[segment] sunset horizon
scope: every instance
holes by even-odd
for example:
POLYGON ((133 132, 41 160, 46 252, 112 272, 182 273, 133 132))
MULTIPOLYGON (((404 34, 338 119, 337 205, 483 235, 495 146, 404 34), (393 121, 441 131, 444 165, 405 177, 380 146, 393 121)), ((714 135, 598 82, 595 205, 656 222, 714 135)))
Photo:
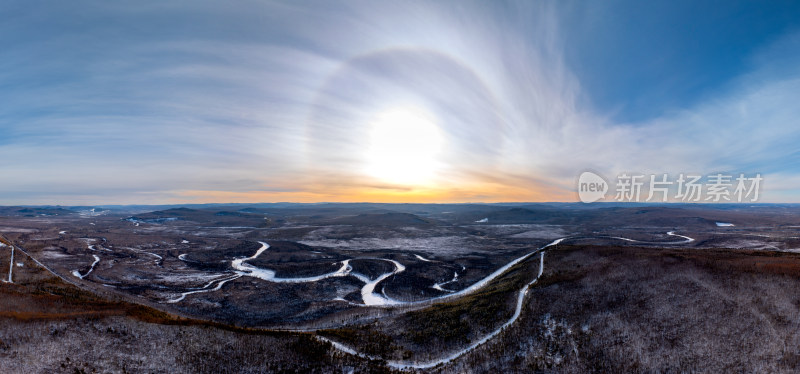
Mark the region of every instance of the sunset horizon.
POLYGON ((329 3, 246 2, 234 7, 211 3, 147 2, 138 5, 95 3, 88 7, 56 3, 31 14, 21 5, 4 12, 3 60, 6 71, 1 110, 0 171, 6 177, 0 187, 0 204, 139 204, 285 201, 304 202, 421 202, 578 201, 576 178, 587 169, 596 172, 610 184, 605 200, 613 200, 617 176, 634 173, 678 178, 681 174, 761 176, 759 202, 800 202, 800 169, 797 164, 798 114, 800 24, 784 6, 761 7, 748 1, 717 9, 710 4, 664 3, 653 10, 620 2, 579 6, 570 2, 447 3, 427 2, 357 2, 329 3), (701 14, 713 14, 713 28, 702 22, 701 14))

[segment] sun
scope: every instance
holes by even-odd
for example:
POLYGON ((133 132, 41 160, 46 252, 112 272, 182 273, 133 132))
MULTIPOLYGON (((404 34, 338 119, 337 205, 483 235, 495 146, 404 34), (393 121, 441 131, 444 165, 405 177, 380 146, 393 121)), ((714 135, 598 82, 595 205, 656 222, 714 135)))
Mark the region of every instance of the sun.
POLYGON ((385 182, 395 184, 420 186, 432 183, 440 167, 439 157, 442 150, 443 138, 440 128, 436 123, 436 119, 428 112, 418 108, 395 108, 379 113, 369 125, 369 141, 366 154, 366 174, 385 182))

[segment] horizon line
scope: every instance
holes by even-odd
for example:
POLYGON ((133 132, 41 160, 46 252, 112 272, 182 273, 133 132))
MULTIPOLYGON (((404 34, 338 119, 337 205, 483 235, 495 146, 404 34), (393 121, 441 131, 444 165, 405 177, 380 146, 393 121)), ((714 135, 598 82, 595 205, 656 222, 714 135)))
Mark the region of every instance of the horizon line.
POLYGON ((580 201, 518 201, 496 202, 371 202, 367 201, 359 202, 339 202, 331 201, 309 202, 298 202, 285 201, 281 202, 253 202, 247 203, 239 202, 219 203, 215 202, 197 203, 175 203, 153 204, 77 204, 73 205, 57 204, 1 204, 0 208, 21 207, 120 207, 143 206, 172 206, 215 205, 219 206, 230 205, 277 205, 281 204, 302 205, 320 205, 324 204, 355 205, 371 204, 376 205, 494 205, 525 204, 572 204, 588 206, 595 205, 647 205, 651 206, 670 205, 695 205, 699 206, 732 205, 750 206, 755 205, 800 205, 798 202, 690 202, 664 201, 654 202, 600 201, 589 203, 584 203, 580 201))

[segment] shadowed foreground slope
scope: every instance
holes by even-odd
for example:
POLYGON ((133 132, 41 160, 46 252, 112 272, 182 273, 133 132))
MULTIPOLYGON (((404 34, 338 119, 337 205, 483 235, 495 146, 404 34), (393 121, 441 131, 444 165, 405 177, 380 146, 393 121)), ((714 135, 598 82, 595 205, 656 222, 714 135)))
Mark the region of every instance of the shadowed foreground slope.
POLYGON ((788 253, 720 250, 698 250, 565 246, 548 254, 545 274, 535 288, 519 322, 496 340, 467 355, 443 372, 680 372, 796 372, 800 367, 800 256, 788 253))

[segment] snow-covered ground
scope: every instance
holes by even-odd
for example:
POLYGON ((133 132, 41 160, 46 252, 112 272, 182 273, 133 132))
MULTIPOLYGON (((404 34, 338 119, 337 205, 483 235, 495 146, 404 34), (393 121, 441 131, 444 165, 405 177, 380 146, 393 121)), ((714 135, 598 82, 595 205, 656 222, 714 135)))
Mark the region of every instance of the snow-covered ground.
MULTIPOLYGON (((365 306, 402 306, 417 305, 461 297, 481 289, 512 267, 537 252, 538 250, 531 252, 512 261, 470 286, 457 292, 428 299, 415 301, 403 301, 390 298, 381 293, 374 292, 380 283, 391 276, 406 270, 405 266, 395 260, 376 258, 369 259, 392 262, 396 267, 393 271, 382 274, 375 279, 371 279, 361 274, 353 273, 349 262, 360 259, 350 259, 342 262, 342 267, 334 272, 312 277, 292 278, 278 278, 273 270, 261 268, 248 264, 247 261, 256 259, 270 247, 266 242, 259 242, 261 246, 252 257, 234 259, 231 265, 240 275, 254 277, 271 282, 297 283, 314 282, 331 277, 352 276, 365 283, 361 290, 362 300, 365 306)), ((552 242, 541 249, 560 243, 563 237, 552 242)))
MULTIPOLYGON (((367 306, 383 306, 415 305, 459 297, 472 293, 484 287, 507 270, 537 251, 531 252, 514 260, 472 285, 460 291, 429 299, 417 301, 405 301, 393 299, 375 291, 378 285, 387 278, 398 273, 405 271, 406 267, 397 261, 388 259, 372 258, 368 259, 386 261, 393 263, 395 267, 393 271, 385 273, 372 280, 361 274, 353 273, 349 262, 359 259, 349 259, 342 262, 342 267, 334 272, 312 277, 292 278, 279 278, 275 276, 275 271, 261 268, 248 264, 247 261, 256 259, 270 247, 266 242, 259 242, 261 246, 252 257, 233 259, 231 266, 243 276, 249 276, 272 282, 295 283, 314 282, 331 277, 352 276, 365 283, 361 290, 363 303, 367 306)), ((564 239, 559 239, 542 248, 557 244, 564 239)))
POLYGON ((376 248, 401 250, 433 254, 439 256, 443 256, 475 252, 481 252, 486 250, 481 245, 468 238, 457 236, 443 236, 412 238, 405 237, 385 238, 359 238, 346 240, 325 238, 315 234, 308 236, 299 242, 303 244, 315 247, 344 248, 348 250, 373 250, 376 248))
MULTIPOLYGON (((570 238, 559 238, 535 251, 521 257, 513 261, 492 274, 461 292, 438 298, 439 299, 451 298, 468 293, 467 290, 480 288, 516 264, 537 252, 540 254, 540 266, 536 278, 526 285, 519 291, 516 304, 515 311, 511 318, 497 329, 471 344, 465 348, 441 358, 434 360, 425 362, 409 361, 388 361, 387 364, 391 367, 398 369, 429 369, 454 360, 471 351, 495 337, 511 325, 519 318, 525 298, 529 292, 529 288, 538 281, 543 274, 544 270, 544 257, 547 248, 557 245, 570 238)), ((332 343, 333 347, 341 351, 358 356, 372 359, 373 357, 364 354, 342 344, 326 338, 319 339, 332 343)), ((676 234, 671 230, 667 235, 680 237, 686 239, 678 242, 670 242, 661 244, 677 244, 694 242, 693 238, 687 236, 676 234)), ((636 241, 632 239, 619 237, 618 239, 636 241)))
POLYGON ((527 226, 532 226, 526 231, 511 235, 510 237, 515 238, 529 238, 550 239, 554 239, 567 236, 569 234, 563 230, 560 226, 546 225, 524 225, 527 226))
POLYGON ((536 278, 527 284, 519 291, 516 304, 515 311, 512 317, 497 329, 465 348, 461 350, 439 359, 427 362, 416 362, 392 361, 386 363, 391 367, 401 369, 411 368, 422 369, 432 368, 439 365, 452 361, 494 338, 509 326, 513 324, 520 316, 525 297, 528 293, 530 287, 537 282, 542 275, 544 270, 544 256, 545 252, 540 252, 540 268, 536 278))
POLYGON ((405 305, 411 305, 422 304, 447 300, 461 297, 475 292, 481 289, 515 265, 529 257, 538 251, 560 243, 566 238, 560 238, 536 250, 522 256, 510 262, 489 275, 468 287, 457 292, 421 301, 405 302, 398 302, 398 304, 405 305))
POLYGON ((4 227, 0 227, 0 232, 19 233, 35 233, 39 230, 33 229, 16 227, 2 226, 4 227))
MULTIPOLYGON (((388 361, 387 364, 391 367, 398 369, 428 369, 454 360, 471 351, 495 337, 512 324, 519 318, 524 301, 530 286, 536 283, 543 273, 544 269, 544 251, 540 252, 540 266, 537 277, 534 280, 527 284, 519 291, 515 311, 512 317, 497 329, 477 341, 462 349, 439 359, 425 362, 397 361, 388 361)), ((366 358, 372 358, 369 356, 359 352, 338 342, 325 338, 320 339, 332 343, 333 347, 344 352, 366 358)), ((539 249, 543 250, 551 246, 558 244, 565 239, 561 238, 539 249)))
MULTIPOLYGON (((340 268, 333 272, 308 277, 288 278, 277 277, 275 270, 257 267, 246 262, 256 259, 271 247, 265 242, 258 242, 262 245, 253 256, 233 259, 230 266, 236 271, 238 276, 245 276, 257 278, 268 282, 285 283, 299 283, 314 282, 333 277, 351 276, 364 283, 361 292, 363 305, 380 307, 421 305, 458 298, 475 292, 483 288, 514 266, 534 254, 551 246, 561 243, 565 238, 559 238, 540 248, 517 258, 511 261, 475 283, 459 291, 446 290, 442 286, 458 280, 458 272, 454 272, 454 276, 450 281, 433 284, 433 288, 442 291, 451 293, 423 300, 409 301, 399 300, 386 296, 385 292, 375 292, 381 282, 394 275, 405 271, 406 267, 396 260, 380 258, 355 258, 342 261, 340 268), (393 271, 384 273, 373 279, 361 274, 353 272, 350 262, 359 260, 375 260, 391 262, 395 267, 393 271)), ((220 281, 215 288, 209 288, 216 281, 212 281, 202 288, 190 290, 171 302, 178 302, 190 294, 209 291, 221 288, 224 282, 220 281)), ((685 240, 670 242, 662 242, 658 244, 680 244, 694 242, 693 238, 670 231, 667 235, 683 238, 685 240)), ((413 254, 417 259, 427 262, 434 262, 418 254, 413 254)), ((642 242, 637 240, 621 237, 614 237, 618 239, 634 242, 642 242)), ((177 257, 185 262, 187 254, 182 254, 177 257)))
MULTIPOLYGON (((212 283, 220 279, 227 277, 231 273, 216 272, 218 273, 193 271, 194 272, 168 272, 160 273, 155 280, 160 284, 164 284, 171 286, 186 287, 186 285, 192 285, 208 283, 212 283)), ((191 288, 194 289, 207 288, 205 286, 198 288, 191 288)))
POLYGON ((45 248, 45 250, 41 252, 41 257, 44 258, 49 259, 53 259, 57 260, 60 259, 69 258, 73 256, 66 254, 62 252, 60 248, 56 247, 47 247, 49 248, 45 248))

